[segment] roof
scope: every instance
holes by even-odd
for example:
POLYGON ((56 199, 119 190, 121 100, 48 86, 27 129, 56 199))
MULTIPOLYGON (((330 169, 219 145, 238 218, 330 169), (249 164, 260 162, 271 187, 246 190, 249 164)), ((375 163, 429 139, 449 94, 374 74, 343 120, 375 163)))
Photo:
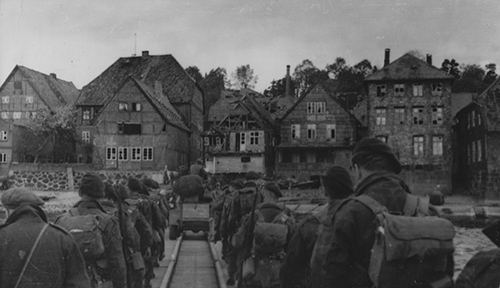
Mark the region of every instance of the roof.
POLYGON ((98 106, 106 104, 106 99, 112 96, 126 79, 131 76, 143 82, 147 85, 153 87, 156 81, 161 82, 163 93, 167 96, 171 103, 185 103, 190 102, 196 89, 200 90, 193 79, 187 74, 183 68, 172 55, 153 55, 133 57, 121 57, 110 66, 96 78, 83 87, 76 105, 83 105, 98 106))
POLYGON ((500 77, 498 77, 492 84, 477 97, 474 102, 477 102, 478 105, 483 108, 483 114, 485 118, 488 131, 495 131, 500 132, 500 77))
POLYGON ((295 97, 290 95, 280 95, 280 96, 273 98, 270 103, 271 107, 276 110, 272 113, 272 115, 274 119, 278 119, 282 117, 287 112, 289 108, 293 106, 298 98, 295 97))
POLYGON ((239 113, 245 113, 240 111, 234 110, 237 106, 240 100, 244 99, 246 97, 257 103, 258 107, 255 109, 261 109, 266 111, 266 115, 271 115, 265 110, 264 106, 270 99, 260 93, 248 88, 244 88, 240 90, 223 90, 221 93, 221 97, 209 108, 208 115, 208 121, 213 122, 218 122, 226 118, 229 113, 227 112, 231 111, 231 115, 236 115, 239 113))
POLYGON ((8 79, 18 71, 22 74, 24 78, 36 92, 44 103, 52 110, 56 107, 64 105, 73 105, 78 97, 80 91, 75 86, 72 82, 66 81, 58 78, 54 75, 48 75, 21 65, 16 65, 0 89, 8 82, 8 79))
POLYGON ((430 64, 408 53, 407 53, 402 56, 383 68, 366 77, 365 81, 401 80, 429 80, 433 79, 450 80, 454 79, 452 76, 430 64))
POLYGON ((452 117, 455 117, 459 111, 463 108, 467 106, 472 102, 476 95, 476 93, 464 92, 460 93, 453 93, 451 97, 451 107, 452 117))

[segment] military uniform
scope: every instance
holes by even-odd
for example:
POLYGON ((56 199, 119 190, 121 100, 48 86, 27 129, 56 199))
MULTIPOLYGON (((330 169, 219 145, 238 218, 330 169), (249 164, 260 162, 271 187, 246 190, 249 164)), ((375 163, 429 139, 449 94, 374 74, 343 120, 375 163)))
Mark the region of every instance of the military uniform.
MULTIPOLYGON (((84 260, 73 238, 63 229, 55 225, 50 224, 42 236, 32 256, 19 286, 25 288, 61 288, 65 287, 86 288, 90 287, 90 281, 87 275, 84 260)), ((38 207, 26 205, 16 209, 8 218, 5 224, 0 227, 0 287, 14 287, 19 277, 27 256, 34 244, 35 240, 42 228, 47 222, 47 218, 44 212, 38 207)))
POLYGON ((93 279, 93 286, 97 285, 96 281, 99 280, 103 282, 111 282, 114 287, 126 287, 126 266, 123 252, 122 239, 118 218, 116 216, 108 214, 102 206, 97 200, 80 200, 74 207, 78 213, 78 215, 99 215, 101 220, 100 219, 99 227, 103 236, 103 242, 105 251, 103 267, 95 267, 98 271, 93 279))

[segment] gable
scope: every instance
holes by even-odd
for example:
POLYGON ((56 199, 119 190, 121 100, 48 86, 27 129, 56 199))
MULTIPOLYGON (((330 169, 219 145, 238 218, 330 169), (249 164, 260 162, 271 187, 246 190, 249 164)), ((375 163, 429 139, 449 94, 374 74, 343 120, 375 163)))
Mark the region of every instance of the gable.
POLYGON ((481 107, 483 107, 487 125, 487 129, 490 131, 500 131, 500 77, 492 83, 485 91, 478 96, 476 100, 481 107))

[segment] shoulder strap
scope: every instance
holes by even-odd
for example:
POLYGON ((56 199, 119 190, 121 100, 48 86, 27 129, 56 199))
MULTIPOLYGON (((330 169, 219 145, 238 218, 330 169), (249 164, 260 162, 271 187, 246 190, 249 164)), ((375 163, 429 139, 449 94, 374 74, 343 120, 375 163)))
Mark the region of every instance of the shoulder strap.
POLYGON ((46 223, 41 230, 38 235, 29 253, 25 263, 18 278, 14 287, 14 288, 18 288, 21 281, 29 263, 35 250, 39 243, 43 234, 49 225, 49 224, 46 223))
POLYGON ((388 212, 387 208, 371 197, 363 194, 352 199, 354 199, 364 205, 368 208, 376 215, 378 215, 384 212, 388 212))

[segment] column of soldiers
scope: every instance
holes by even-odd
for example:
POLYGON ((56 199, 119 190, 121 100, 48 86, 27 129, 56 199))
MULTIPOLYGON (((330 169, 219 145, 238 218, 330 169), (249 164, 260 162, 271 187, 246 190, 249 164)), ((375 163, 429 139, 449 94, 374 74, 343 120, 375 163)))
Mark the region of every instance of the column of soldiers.
POLYGON ((296 224, 290 209, 277 200, 282 196, 278 186, 272 182, 262 183, 251 177, 230 182, 223 193, 215 193, 219 197, 214 201, 213 210, 216 226, 214 241, 221 240, 223 258, 227 264, 229 278, 226 285, 241 287, 285 287, 290 288, 321 287, 451 287, 454 268, 453 253, 453 225, 447 220, 437 217, 424 217, 418 221, 409 218, 424 216, 436 216, 433 209, 421 199, 412 195, 408 187, 398 175, 401 170, 401 165, 389 146, 378 139, 367 138, 360 141, 353 150, 350 170, 337 166, 331 167, 321 178, 322 188, 328 200, 326 205, 296 224), (375 250, 389 228, 383 225, 389 218, 393 224, 408 223, 413 226, 402 232, 407 236, 425 240, 411 242, 405 239, 388 239, 406 247, 395 254, 388 256, 383 253, 393 253, 400 247, 375 250), (397 261, 389 262, 388 257, 399 257, 397 261))
POLYGON ((151 280, 155 277, 153 269, 164 256, 164 235, 168 213, 165 198, 157 192, 158 184, 150 179, 129 178, 126 184, 118 184, 104 183, 98 175, 90 173, 83 176, 79 188, 80 200, 68 211, 57 218, 55 224, 49 223, 46 214, 41 208, 44 202, 32 192, 23 188, 13 188, 2 194, 1 200, 8 213, 7 221, 0 229, 0 287, 46 287, 109 288, 144 288, 151 287, 151 280))

